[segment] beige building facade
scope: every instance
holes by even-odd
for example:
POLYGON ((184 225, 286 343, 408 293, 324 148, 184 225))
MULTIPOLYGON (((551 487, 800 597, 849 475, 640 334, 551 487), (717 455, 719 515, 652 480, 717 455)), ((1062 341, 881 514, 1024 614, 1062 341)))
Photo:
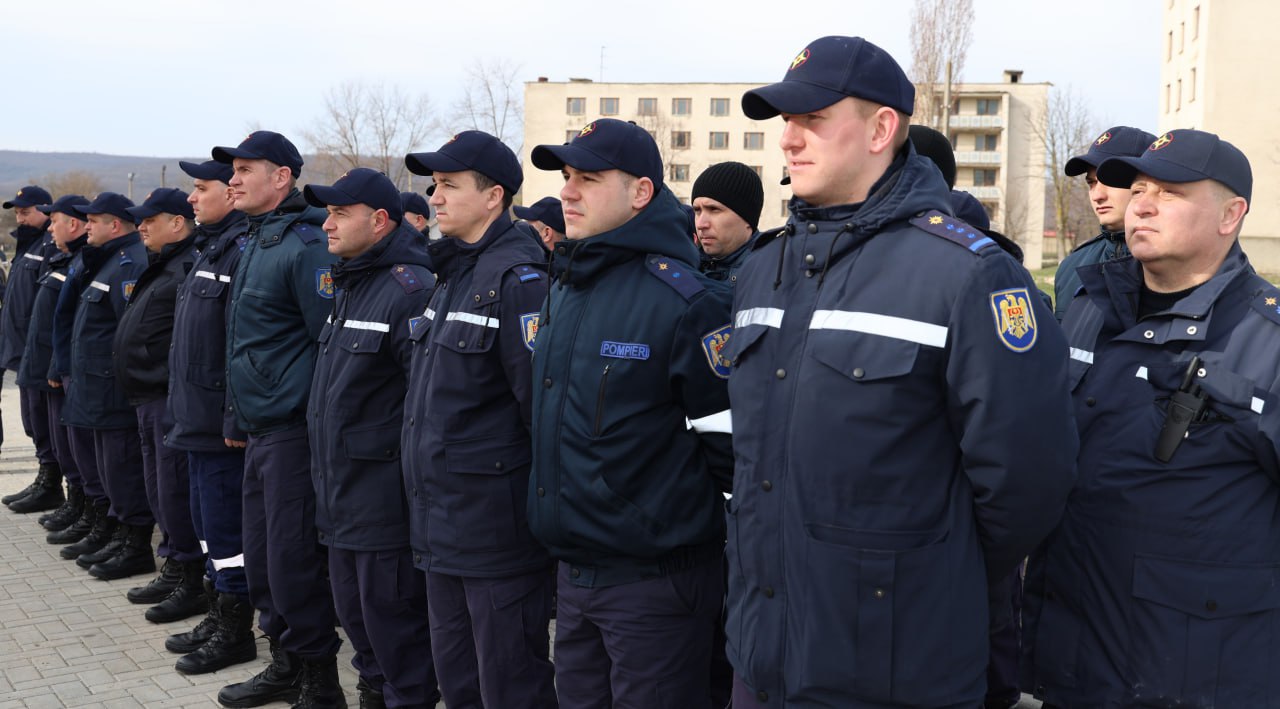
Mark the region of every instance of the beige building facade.
MULTIPOLYGON (((601 116, 633 121, 649 130, 660 147, 666 170, 666 184, 682 202, 688 203, 693 182, 710 165, 727 161, 738 161, 756 169, 764 184, 764 205, 760 221, 761 230, 785 224, 791 189, 779 183, 785 174, 785 161, 778 145, 783 125, 781 120, 753 121, 741 113, 741 96, 747 91, 767 83, 605 83, 582 79, 557 82, 541 79, 525 85, 524 183, 522 201, 529 204, 545 196, 558 196, 562 183, 560 174, 533 169, 529 156, 535 145, 567 143, 584 125, 601 116)), ((1042 121, 1047 104, 1048 84, 1021 84, 1018 72, 1007 72, 1003 83, 958 85, 955 89, 950 133, 957 157, 957 188, 972 192, 992 214, 993 227, 1022 244, 1027 265, 1040 267, 1044 222, 1044 154, 1033 126, 1042 121)))
POLYGON ((1191 128, 1213 132, 1242 150, 1250 160, 1254 181, 1250 208, 1242 229, 1241 244, 1257 270, 1274 275, 1280 272, 1280 206, 1275 198, 1280 187, 1280 133, 1274 126, 1280 111, 1280 94, 1273 90, 1277 72, 1269 28, 1280 26, 1280 3, 1237 0, 1160 0, 1163 12, 1160 47, 1161 73, 1158 113, 1158 132, 1181 128, 1191 128))

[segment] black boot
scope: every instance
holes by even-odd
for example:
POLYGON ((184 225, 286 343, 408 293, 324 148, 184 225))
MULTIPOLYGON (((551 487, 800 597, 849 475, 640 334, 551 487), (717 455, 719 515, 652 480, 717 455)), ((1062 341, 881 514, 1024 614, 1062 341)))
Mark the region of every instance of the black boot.
POLYGON ((166 558, 159 574, 146 585, 132 588, 126 593, 126 597, 131 603, 140 604, 156 604, 166 599, 183 579, 182 564, 171 558, 166 558))
POLYGON ((26 487, 15 493, 0 497, 0 503, 9 506, 14 502, 27 496, 39 489, 43 480, 45 471, 43 465, 38 468, 35 479, 26 487))
POLYGON ((357 688, 360 705, 360 709, 387 709, 382 691, 374 688, 367 683, 363 677, 358 679, 357 688))
MULTIPOLYGON (((55 532, 51 532, 45 537, 48 543, 58 545, 73 544, 80 541, 86 537, 92 529, 97 518, 97 509, 91 501, 86 496, 81 514, 78 519, 65 529, 55 532)), ((63 558, 71 559, 76 558, 63 555, 63 558)))
POLYGON ((180 562, 181 581, 165 599, 145 612, 145 619, 154 623, 168 623, 207 613, 209 609, 209 602, 203 591, 204 562, 201 558, 193 561, 180 562))
POLYGON ((85 569, 89 569, 95 564, 113 557, 124 545, 128 532, 128 526, 121 523, 112 518, 108 518, 112 526, 112 533, 108 542, 98 550, 80 555, 76 560, 77 565, 85 569))
POLYGON ((38 521, 45 529, 52 531, 60 531, 70 526, 81 516, 85 502, 85 498, 82 487, 68 483, 68 488, 66 500, 59 508, 41 517, 38 521))
POLYGON ((87 506, 86 511, 92 511, 92 525, 89 532, 77 542, 60 550, 60 556, 65 559, 75 560, 82 554, 96 552, 109 543, 116 529, 116 522, 108 515, 109 503, 104 501, 87 506))
POLYGON ((299 698, 303 661, 296 655, 279 647, 275 639, 270 639, 272 662, 258 674, 246 681, 226 686, 218 693, 218 702, 224 706, 236 708, 255 707, 272 702, 281 701, 294 702, 299 698))
POLYGON ((216 603, 218 622, 217 628, 212 637, 198 648, 178 660, 175 667, 179 672, 190 675, 214 672, 235 664, 251 661, 257 657, 256 642, 252 629, 254 610, 247 599, 228 594, 221 594, 216 603))
POLYGON ((57 509, 66 499, 63 489, 61 468, 55 463, 41 464, 37 475, 36 488, 27 495, 15 500, 8 505, 13 512, 24 514, 57 509))
POLYGON ((339 682, 336 655, 317 660, 303 660, 301 691, 297 700, 293 705, 293 709, 347 709, 347 702, 339 682))
POLYGON ((165 642, 166 649, 173 653, 186 654, 195 651, 213 636, 219 624, 219 618, 218 595, 211 581, 205 579, 204 584, 204 590, 209 606, 208 614, 190 631, 169 636, 165 642))
POLYGON ((154 523, 142 525, 122 525, 125 529, 125 541, 117 553, 108 559, 94 564, 89 570, 90 575, 103 580, 119 579, 139 574, 156 572, 155 557, 151 542, 154 531, 154 523))

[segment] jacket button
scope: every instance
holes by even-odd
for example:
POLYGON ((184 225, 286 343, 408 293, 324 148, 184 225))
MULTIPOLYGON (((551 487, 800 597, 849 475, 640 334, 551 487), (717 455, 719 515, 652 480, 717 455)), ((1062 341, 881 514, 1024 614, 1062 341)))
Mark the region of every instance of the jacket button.
POLYGON ((489 297, 493 297, 497 295, 495 290, 491 290, 487 293, 489 297))
POLYGON ((1189 335, 1195 335, 1198 330, 1195 325, 1187 327, 1186 332, 1189 335))
POLYGON ((548 377, 549 378, 545 378, 543 383, 544 387, 545 388, 550 389, 552 386, 552 379, 548 377))
POLYGON ((1205 607, 1207 611, 1213 612, 1217 610, 1218 606, 1217 602, 1211 599, 1206 602, 1205 607))
POLYGON ((811 265, 815 264, 816 260, 815 256, 812 254, 807 254, 804 258, 806 265, 811 265))
POLYGON ((1154 333, 1152 330, 1148 330, 1143 333, 1143 337, 1147 339, 1153 339, 1154 337, 1154 333))
POLYGON ((466 345, 466 341, 459 341, 457 346, 461 349, 465 349, 466 345))
POLYGON ((764 480, 761 484, 762 489, 767 492, 772 490, 772 483, 768 480, 764 480))
POLYGON ((539 487, 536 489, 536 493, 538 497, 544 497, 545 495, 545 490, 543 487, 539 487))
POLYGON ((1088 397, 1085 401, 1086 406, 1090 407, 1094 407, 1096 404, 1096 399, 1093 397, 1088 397))
POLYGON ((853 370, 852 375, 855 379, 860 379, 864 377, 865 373, 864 369, 859 367, 853 370))
POLYGON ((385 449, 384 451, 384 455, 389 456, 391 456, 393 453, 392 449, 385 449))
POLYGON ((499 461, 495 463, 495 469, 500 471, 503 470, 504 466, 502 462, 500 461, 499 461))
POLYGON ((883 599, 885 596, 885 590, 878 588, 874 590, 873 594, 876 599, 883 599))
POLYGON ((773 587, 767 586, 762 588, 762 592, 765 597, 770 599, 774 597, 775 593, 773 587))
POLYGON ((414 425, 415 419, 415 418, 411 416, 409 420, 409 425, 412 426, 414 425))
POLYGON ((812 278, 813 274, 815 273, 811 270, 806 270, 805 273, 806 278, 812 278))
POLYGON ((419 553, 415 553, 413 558, 415 563, 420 563, 421 561, 421 556, 419 553))
POLYGON ((581 574, 580 575, 580 570, 576 568, 572 568, 570 571, 571 578, 579 578, 581 574))
POLYGON ((819 227, 815 223, 811 222, 807 224, 807 229, 810 234, 817 233, 819 227))
POLYGON ((481 302, 481 295, 479 294, 475 294, 473 299, 477 302, 481 302))
POLYGON ((785 369, 778 368, 775 373, 776 378, 780 379, 784 379, 786 377, 786 373, 785 369))
MULTIPOLYGON (((757 693, 757 699, 761 702, 768 702, 768 693, 762 690, 757 693)), ((810 226, 813 227, 812 223, 810 226)))
POLYGON ((359 347, 359 343, 353 343, 353 349, 358 349, 359 347))

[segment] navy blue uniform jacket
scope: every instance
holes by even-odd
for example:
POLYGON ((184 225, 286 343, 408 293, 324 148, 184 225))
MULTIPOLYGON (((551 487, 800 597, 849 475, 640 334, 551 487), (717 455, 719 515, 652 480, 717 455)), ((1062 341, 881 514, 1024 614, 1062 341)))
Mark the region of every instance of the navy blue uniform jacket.
POLYGON ((20 226, 12 232, 16 240, 15 254, 4 293, 3 306, 0 310, 0 368, 17 372, 24 352, 33 304, 39 287, 37 281, 43 272, 46 259, 58 251, 46 226, 39 228, 20 226))
POLYGON ((988 651, 988 583, 1005 578, 1056 523, 1073 480, 1077 445, 1066 384, 1066 346, 1061 330, 1024 269, 986 235, 949 216, 949 190, 938 171, 908 145, 862 204, 817 208, 795 199, 784 231, 759 245, 740 273, 735 292, 734 333, 724 353, 736 365, 730 381, 736 464, 733 494, 728 504, 728 655, 737 673, 768 707, 975 707, 983 702, 988 651))
POLYGON ((546 252, 504 214, 497 219, 474 245, 447 237, 429 245, 439 280, 415 335, 404 432, 405 480, 411 492, 414 561, 423 570, 463 576, 494 577, 513 575, 548 567, 551 559, 530 532, 526 514, 531 455, 531 347, 548 281, 543 263, 546 252))
POLYGON ((702 273, 713 280, 729 282, 731 284, 736 283, 738 274, 749 255, 752 251, 756 240, 759 236, 759 232, 755 232, 745 243, 732 253, 723 257, 711 257, 705 253, 701 254, 700 269, 702 273))
POLYGON ((1135 309, 1143 278, 1140 264, 1132 257, 1079 269, 1084 291, 1073 299, 1063 324, 1069 337, 1074 405, 1081 440, 1079 479, 1058 529, 1047 544, 1044 577, 1027 585, 1026 646, 1035 653, 1028 663, 1035 676, 1024 688, 1061 707, 1279 707, 1280 699, 1280 463, 1280 291, 1256 275, 1236 244, 1215 276, 1168 309, 1138 319, 1135 309), (1207 411, 1191 425, 1167 464, 1153 455, 1171 396, 1180 386, 1194 356, 1201 358, 1190 379, 1208 397, 1207 411))
POLYGON ((67 279, 67 271, 75 254, 88 240, 83 235, 68 244, 69 252, 65 253, 57 250, 44 260, 45 268, 38 280, 39 287, 31 308, 31 319, 24 350, 17 374, 17 382, 20 386, 45 391, 53 391, 47 381, 58 378, 52 372, 54 311, 63 285, 67 279))
POLYGON ((316 524, 321 542, 343 549, 370 551, 407 549, 409 545, 409 522, 401 465, 400 437, 409 362, 411 321, 420 315, 429 296, 432 278, 425 240, 414 228, 402 225, 353 260, 342 259, 332 268, 336 291, 334 312, 321 333, 308 411, 308 430, 311 452, 312 478, 316 493, 316 524))
POLYGON ((218 223, 197 226, 196 261, 177 291, 172 347, 169 359, 169 410, 174 424, 166 437, 166 444, 175 449, 202 452, 227 452, 224 439, 243 441, 246 435, 237 427, 226 398, 226 317, 231 283, 246 241, 247 221, 243 213, 234 210, 218 223))
POLYGON ((1079 246, 1066 256, 1060 264, 1055 275, 1055 316, 1061 321, 1081 284, 1081 279, 1077 272, 1081 267, 1125 257, 1129 255, 1125 239, 1124 229, 1118 232, 1102 231, 1099 235, 1079 246))
POLYGON ((727 367, 719 354, 725 341, 731 341, 729 321, 730 285, 705 278, 697 270, 698 254, 686 232, 687 220, 672 192, 663 187, 647 207, 619 228, 585 239, 557 243, 554 259, 558 278, 542 314, 534 353, 534 462, 529 503, 530 527, 556 558, 569 562, 571 582, 590 587, 615 585, 663 575, 722 554, 724 537, 723 490, 732 476, 732 449, 727 411, 727 367))
POLYGON ((119 429, 137 427, 137 418, 116 375, 114 337, 137 280, 148 263, 147 251, 141 242, 140 235, 135 231, 97 247, 87 246, 82 249, 84 271, 74 280, 69 278, 67 284, 80 287, 70 337, 70 378, 63 414, 65 424, 95 429, 119 429))
POLYGON ((250 434, 262 434, 304 425, 316 354, 316 342, 331 310, 334 291, 331 268, 335 258, 327 251, 327 238, 321 228, 327 212, 308 205, 296 189, 271 213, 250 217, 245 248, 232 281, 227 330, 227 381, 230 403, 239 427, 250 434))
POLYGON ((194 231, 182 240, 164 245, 158 254, 149 254, 150 263, 138 278, 116 332, 114 345, 116 374, 129 402, 135 406, 167 397, 169 376, 168 363, 172 339, 177 288, 193 265, 193 253, 196 237, 194 231))

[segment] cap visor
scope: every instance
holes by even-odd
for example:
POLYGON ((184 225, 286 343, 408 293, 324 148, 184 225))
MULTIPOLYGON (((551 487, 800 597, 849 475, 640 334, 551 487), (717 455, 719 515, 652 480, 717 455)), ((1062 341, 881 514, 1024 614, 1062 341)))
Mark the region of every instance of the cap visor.
POLYGON ((800 81, 784 81, 746 92, 743 96, 742 107, 744 114, 749 118, 756 120, 768 119, 783 113, 790 114, 803 114, 823 109, 845 98, 848 94, 800 81))
POLYGON ((406 156, 405 163, 409 170, 415 174, 429 176, 435 171, 447 173, 468 171, 472 168, 457 160, 439 152, 428 152, 426 153, 413 153, 406 156))
POLYGON ((561 146, 543 145, 536 146, 531 154, 532 161, 538 169, 551 171, 560 170, 567 165, 575 169, 590 172, 618 169, 615 165, 583 147, 570 144, 561 146))
POLYGON ((48 215, 54 212, 56 208, 55 205, 39 205, 35 208, 42 213, 48 215))
POLYGON ((3 208, 6 209, 26 207, 37 206, 35 203, 27 200, 20 199, 16 199, 11 201, 7 201, 3 203, 3 208))
POLYGON ((1089 169, 1098 167, 1094 163, 1090 161, 1084 156, 1076 156, 1068 160, 1064 167, 1064 174, 1069 177, 1073 177, 1086 173, 1089 169))
POLYGON ((515 206, 513 209, 513 214, 518 218, 526 220, 537 220, 537 218, 532 207, 515 206))
POLYGON ((214 147, 211 152, 212 159, 220 163, 231 164, 235 158, 246 159, 263 159, 259 155, 238 148, 230 147, 214 147))
POLYGON ((161 210, 143 205, 125 209, 125 211, 129 213, 135 221, 139 221, 161 213, 161 210))
POLYGON ((316 207, 341 206, 354 204, 359 200, 331 186, 315 185, 306 185, 303 191, 304 197, 308 203, 316 207))
POLYGON ((1125 188, 1130 187, 1137 174, 1145 174, 1157 180, 1178 184, 1198 181, 1212 178, 1199 171, 1155 157, 1145 155, 1139 158, 1129 157, 1117 157, 1104 160, 1098 167, 1097 174, 1099 181, 1108 186, 1125 188))

